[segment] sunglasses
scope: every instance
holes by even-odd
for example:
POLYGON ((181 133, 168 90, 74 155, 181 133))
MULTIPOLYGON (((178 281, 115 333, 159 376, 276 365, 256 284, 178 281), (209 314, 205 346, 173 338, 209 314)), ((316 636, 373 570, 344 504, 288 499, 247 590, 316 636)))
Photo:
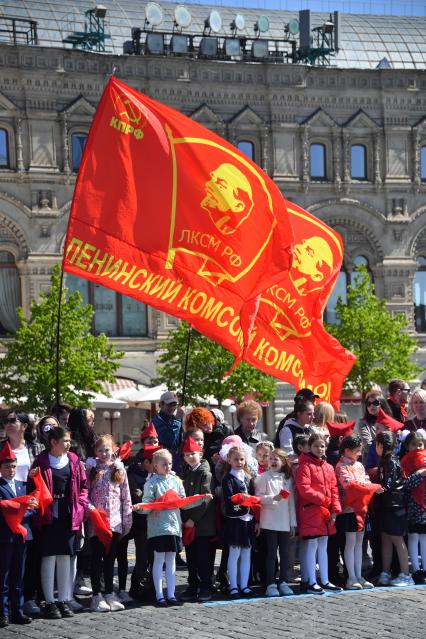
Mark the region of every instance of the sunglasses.
POLYGON ((13 418, 7 418, 5 422, 6 424, 10 423, 8 424, 13 424, 17 422, 19 420, 15 417, 13 418))
POLYGON ((377 400, 370 400, 366 402, 367 406, 380 406, 380 401, 376 399, 377 400))

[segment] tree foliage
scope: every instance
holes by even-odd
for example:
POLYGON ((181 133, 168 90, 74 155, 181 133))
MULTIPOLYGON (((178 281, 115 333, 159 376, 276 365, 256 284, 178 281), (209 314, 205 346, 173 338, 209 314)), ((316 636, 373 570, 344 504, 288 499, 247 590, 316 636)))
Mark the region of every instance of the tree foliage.
MULTIPOLYGON (((56 400, 56 338, 58 307, 60 288, 60 269, 57 265, 53 271, 50 291, 41 293, 39 302, 32 302, 28 321, 22 309, 18 309, 20 325, 13 339, 1 342, 7 350, 5 357, 0 360, 0 393, 8 405, 17 405, 28 412, 44 413, 56 400)), ((90 393, 102 390, 101 381, 112 381, 123 353, 117 352, 104 334, 95 336, 90 332, 94 312, 92 306, 83 304, 80 292, 69 293, 64 285, 61 300, 61 315, 59 349, 59 378, 60 400, 73 405, 90 405, 92 398, 90 393)))
POLYGON ((359 266, 354 284, 348 287, 346 304, 339 297, 336 308, 338 324, 328 325, 327 330, 357 356, 357 361, 351 370, 346 381, 363 393, 375 384, 385 385, 393 378, 411 379, 419 370, 412 360, 412 356, 417 347, 415 340, 408 332, 408 322, 402 313, 391 315, 384 300, 379 299, 374 292, 374 287, 365 266, 359 266))
MULTIPOLYGON (((198 404, 201 398, 207 398, 212 395, 221 406, 224 399, 233 398, 240 402, 246 395, 251 395, 260 401, 270 401, 275 395, 275 380, 257 369, 243 362, 228 377, 224 377, 224 373, 229 370, 234 361, 234 356, 220 345, 192 329, 191 333, 185 396, 185 403, 198 404)), ((188 324, 182 321, 178 327, 170 332, 159 359, 157 383, 165 383, 169 389, 182 393, 186 352, 188 336, 188 324)))

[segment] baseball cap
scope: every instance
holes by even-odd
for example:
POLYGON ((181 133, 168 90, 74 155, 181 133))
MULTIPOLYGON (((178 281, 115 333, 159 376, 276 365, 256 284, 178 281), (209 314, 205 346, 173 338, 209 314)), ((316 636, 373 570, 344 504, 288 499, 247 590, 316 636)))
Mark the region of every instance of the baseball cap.
POLYGON ((320 397, 318 396, 320 395, 314 394, 313 390, 307 388, 303 388, 298 391, 295 397, 295 400, 300 399, 313 400, 320 397))
POLYGON ((178 399, 177 395, 173 392, 169 391, 165 391, 160 397, 160 402, 162 402, 166 404, 174 403, 178 403, 178 399))

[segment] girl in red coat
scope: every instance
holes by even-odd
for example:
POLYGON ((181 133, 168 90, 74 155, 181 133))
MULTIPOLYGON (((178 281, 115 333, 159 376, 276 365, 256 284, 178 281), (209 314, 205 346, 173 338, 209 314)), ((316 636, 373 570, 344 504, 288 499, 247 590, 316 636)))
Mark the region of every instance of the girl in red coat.
POLYGON ((326 446, 324 439, 318 434, 312 434, 309 439, 309 453, 302 453, 299 458, 299 465, 296 477, 296 486, 298 493, 298 512, 299 520, 298 524, 299 536, 306 541, 305 559, 307 573, 309 577, 308 594, 322 594, 326 591, 339 593, 342 589, 330 583, 328 576, 328 561, 327 550, 328 536, 335 532, 334 522, 341 509, 335 475, 333 467, 324 458, 326 446), (317 584, 316 575, 316 566, 318 560, 321 580, 321 586, 317 584))

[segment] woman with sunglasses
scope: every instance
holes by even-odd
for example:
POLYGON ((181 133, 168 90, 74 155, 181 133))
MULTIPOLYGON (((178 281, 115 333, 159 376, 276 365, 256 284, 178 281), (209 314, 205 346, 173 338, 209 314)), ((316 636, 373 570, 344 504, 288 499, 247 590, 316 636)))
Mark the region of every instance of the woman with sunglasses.
POLYGON ((0 445, 0 450, 5 444, 7 440, 17 458, 16 479, 20 481, 26 482, 29 470, 34 460, 45 448, 43 444, 36 438, 26 438, 25 435, 26 430, 30 423, 29 416, 25 413, 12 410, 7 413, 4 423, 6 438, 0 445))
POLYGON ((361 460, 364 466, 366 466, 368 454, 370 448, 373 442, 375 442, 377 417, 381 407, 386 414, 391 415, 391 411, 389 406, 381 391, 382 390, 372 390, 367 392, 364 401, 365 405, 364 416, 357 422, 356 430, 361 438, 362 444, 362 458, 361 460))

